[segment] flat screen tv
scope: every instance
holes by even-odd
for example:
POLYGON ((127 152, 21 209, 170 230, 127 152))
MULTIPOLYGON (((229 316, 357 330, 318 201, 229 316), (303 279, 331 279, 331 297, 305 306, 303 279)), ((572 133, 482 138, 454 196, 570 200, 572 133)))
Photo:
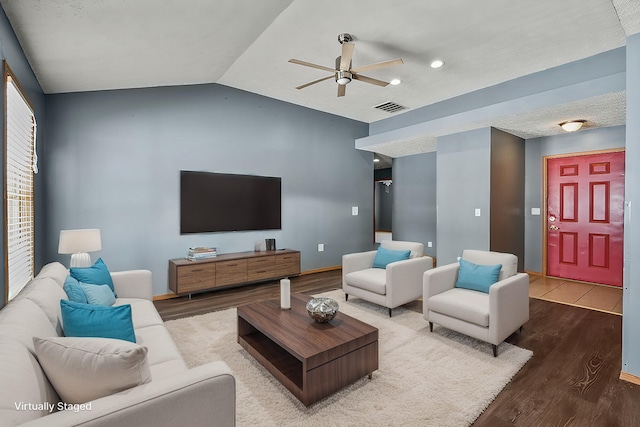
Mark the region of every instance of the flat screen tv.
POLYGON ((180 234, 232 231, 264 230, 281 229, 281 178, 260 176, 188 171, 180 171, 180 234))

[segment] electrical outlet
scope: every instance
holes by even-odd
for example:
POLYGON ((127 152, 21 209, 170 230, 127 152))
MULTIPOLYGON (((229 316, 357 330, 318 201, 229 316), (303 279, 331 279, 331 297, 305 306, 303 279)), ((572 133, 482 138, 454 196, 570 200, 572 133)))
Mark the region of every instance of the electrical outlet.
POLYGON ((353 206, 352 209, 352 214, 353 216, 357 216, 358 214, 358 206, 353 206))
POLYGON ((430 240, 427 244, 427 247, 431 247, 429 248, 433 247, 433 244, 430 240))
POLYGON ((318 243, 318 250, 319 252, 323 252, 324 250, 324 244, 320 243, 319 245, 318 243))

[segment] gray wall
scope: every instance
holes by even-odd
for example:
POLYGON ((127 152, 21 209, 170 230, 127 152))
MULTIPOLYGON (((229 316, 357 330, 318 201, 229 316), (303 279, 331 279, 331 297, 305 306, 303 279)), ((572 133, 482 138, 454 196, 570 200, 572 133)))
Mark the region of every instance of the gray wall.
POLYGON ((392 216, 394 188, 393 184, 388 186, 379 181, 375 181, 375 230, 380 231, 392 231, 392 216))
POLYGON ((529 139, 525 141, 526 161, 525 200, 524 204, 525 224, 525 270, 542 273, 543 237, 543 221, 545 217, 545 213, 541 211, 541 215, 531 215, 531 208, 538 208, 543 209, 543 157, 561 154, 575 153, 625 147, 625 125, 607 128, 586 129, 573 133, 569 133, 548 137, 529 139))
POLYGON ((518 271, 523 271, 525 254, 524 239, 524 199, 525 177, 525 147, 524 140, 506 132, 491 128, 491 162, 490 169, 491 173, 490 186, 490 250, 514 254, 518 257, 518 271))
POLYGON ((485 128, 446 136, 438 138, 437 165, 437 254, 438 266, 455 262, 464 249, 490 250, 490 221, 491 149, 491 128, 485 128), (480 209, 480 216, 475 216, 475 209, 480 209))
POLYGON ((625 231, 624 270, 623 311, 623 326, 622 371, 640 377, 640 267, 637 263, 640 259, 640 192, 640 78, 640 33, 627 38, 627 112, 626 141, 625 204, 625 231))
POLYGON ((425 248, 425 254, 432 257, 436 257, 436 230, 437 220, 436 197, 436 152, 428 153, 393 159, 393 182, 394 192, 392 232, 394 240, 412 241, 424 243, 425 248), (434 247, 428 248, 428 242, 432 242, 434 247))
MULTIPOLYGON (((0 8, 0 57, 6 62, 28 97, 33 107, 38 126, 37 139, 37 150, 40 160, 39 164, 42 170, 46 161, 44 153, 44 149, 46 142, 43 137, 46 127, 46 118, 44 113, 45 97, 29 65, 17 39, 3 10, 0 8)), ((37 273, 46 260, 44 253, 45 246, 44 231, 44 220, 46 213, 44 202, 43 185, 43 173, 34 176, 35 214, 35 272, 37 273)), ((3 306, 6 293, 6 276, 5 265, 3 261, 0 265, 1 288, 0 307, 3 306)), ((5 257, 5 249, 6 245, 4 233, 0 233, 0 253, 3 260, 5 257)), ((0 134, 4 136, 4 121, 0 119, 0 134)), ((5 207, 0 210, 0 219, 4 222, 5 207)), ((0 103, 0 113, 4 118, 4 103, 0 103)), ((4 189, 4 172, 0 176, 0 184, 4 189)), ((4 150, 0 150, 0 159, 4 165, 4 150)), ((5 70, 0 70, 3 74, 5 70)))
POLYGON ((68 256, 57 255, 58 234, 61 229, 96 227, 102 231, 103 251, 91 255, 94 260, 101 255, 111 270, 146 268, 154 273, 154 294, 167 294, 167 259, 185 256, 188 246, 215 245, 221 253, 253 250, 255 241, 273 237, 277 239, 277 247, 301 250, 302 271, 341 264, 342 254, 369 249, 372 244, 373 205, 373 154, 354 150, 353 139, 367 134, 366 124, 293 105, 224 86, 204 85, 52 95, 46 98, 50 126, 47 133, 47 166, 43 168, 47 184, 47 258, 69 264, 68 256), (282 231, 215 233, 196 235, 179 235, 179 170, 196 170, 282 177, 282 231), (351 206, 359 206, 359 216, 351 216, 351 206), (325 245, 325 252, 317 252, 319 242, 325 245))

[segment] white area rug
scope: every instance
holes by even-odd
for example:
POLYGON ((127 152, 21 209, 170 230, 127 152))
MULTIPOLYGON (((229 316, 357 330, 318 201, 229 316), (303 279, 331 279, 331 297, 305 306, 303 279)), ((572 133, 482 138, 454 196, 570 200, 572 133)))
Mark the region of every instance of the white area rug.
POLYGON ((236 308, 167 322, 166 325, 189 366, 194 367, 214 360, 223 360, 230 366, 236 378, 237 404, 237 426, 318 426, 322 425, 385 426, 468 426, 477 418, 532 355, 532 352, 506 343, 500 344, 498 358, 493 358, 490 345, 436 326, 433 333, 429 333, 428 324, 421 314, 402 308, 394 309, 390 319, 386 309, 353 297, 346 303, 342 290, 321 294, 338 300, 341 311, 379 328, 379 370, 374 372, 372 381, 366 378, 307 408, 276 380, 237 343, 237 327, 236 308))

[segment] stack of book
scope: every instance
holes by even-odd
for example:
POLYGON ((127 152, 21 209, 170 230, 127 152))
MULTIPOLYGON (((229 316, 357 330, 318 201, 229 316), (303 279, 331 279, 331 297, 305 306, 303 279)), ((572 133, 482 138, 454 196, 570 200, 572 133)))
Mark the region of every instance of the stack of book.
POLYGON ((198 260, 202 260, 212 258, 217 256, 217 251, 215 247, 193 247, 189 248, 188 255, 186 258, 193 261, 198 260))

